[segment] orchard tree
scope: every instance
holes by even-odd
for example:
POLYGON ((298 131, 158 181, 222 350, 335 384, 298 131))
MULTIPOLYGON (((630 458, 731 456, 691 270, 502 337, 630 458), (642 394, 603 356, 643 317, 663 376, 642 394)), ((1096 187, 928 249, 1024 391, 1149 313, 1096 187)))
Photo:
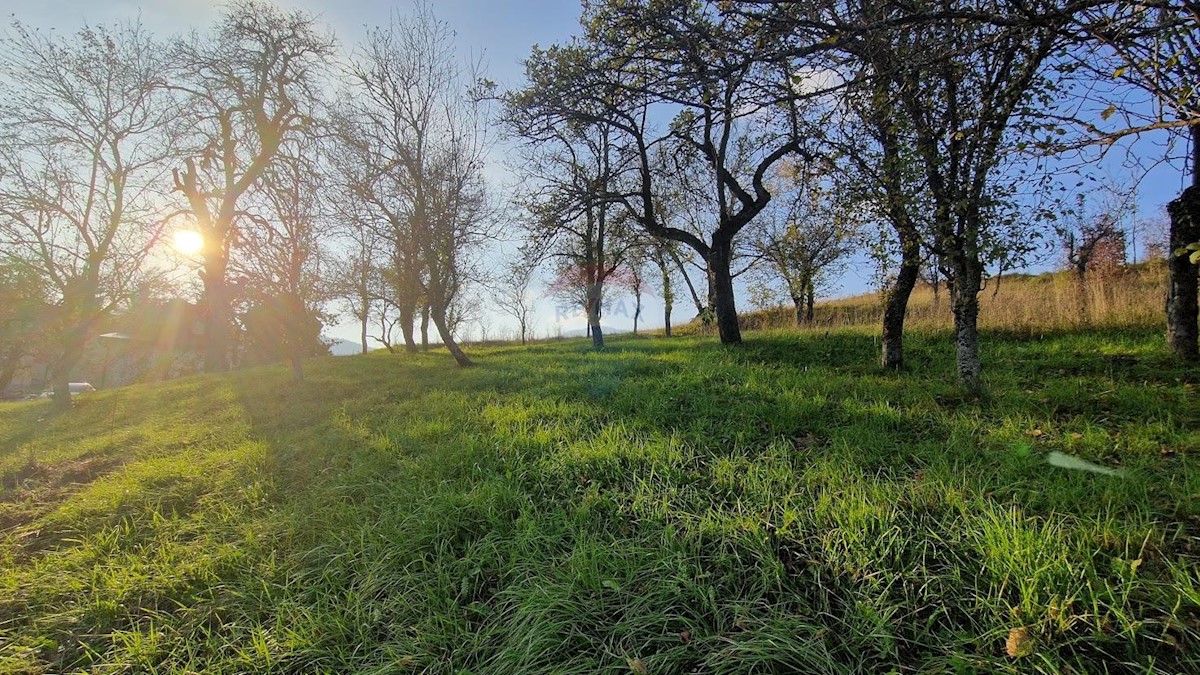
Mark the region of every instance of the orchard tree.
POLYGON ((516 320, 521 344, 526 345, 534 310, 531 294, 536 266, 523 262, 516 262, 508 266, 499 281, 499 287, 496 292, 495 301, 497 309, 516 320))
MULTIPOLYGON (((1012 185, 1028 185, 1018 178, 1021 167, 1009 159, 1022 141, 1022 132, 1033 130, 1037 104, 1044 104, 1051 95, 1045 75, 1046 60, 1060 47, 1060 28, 1051 21, 1034 23, 1013 20, 1014 25, 946 19, 898 28, 891 38, 873 47, 884 51, 893 86, 888 93, 911 127, 911 136, 933 212, 929 230, 921 235, 926 248, 938 256, 949 273, 957 355, 956 364, 959 382, 971 392, 981 389, 981 363, 977 325, 980 291, 988 264, 1012 258, 1032 235, 1023 229, 1027 215, 1016 210, 1012 185)), ((1007 6, 1003 1, 981 0, 973 4, 977 10, 1001 15, 1007 6)))
POLYGON ((1076 41, 1075 58, 1063 66, 1071 78, 1084 81, 1075 94, 1101 110, 1069 115, 1070 121, 1085 131, 1083 142, 1110 145, 1125 137, 1152 134, 1166 138, 1168 158, 1173 155, 1171 148, 1180 142, 1186 147, 1183 164, 1190 164, 1191 184, 1167 207, 1170 220, 1168 262, 1169 281, 1166 308, 1168 348, 1179 357, 1191 361, 1200 360, 1200 277, 1200 115, 1200 5, 1191 0, 1163 0, 1159 2, 1106 2, 1082 12, 1070 28, 1076 41))
POLYGON ((329 254, 325 244, 334 234, 322 200, 323 175, 318 144, 295 141, 283 147, 275 161, 263 172, 254 195, 255 206, 243 228, 243 240, 233 264, 248 280, 252 295, 249 301, 260 326, 256 334, 268 338, 276 347, 265 351, 269 355, 278 352, 289 362, 295 381, 303 381, 303 357, 328 352, 319 339, 325 318, 322 306, 334 297, 331 281, 328 277, 329 254))
POLYGON ((55 38, 13 23, 0 57, 0 246, 7 263, 16 260, 48 286, 47 340, 53 347, 49 356, 54 397, 59 407, 70 407, 69 378, 99 324, 157 273, 146 264, 164 229, 161 187, 177 149, 167 128, 180 112, 161 79, 170 61, 165 51, 137 24, 91 27, 66 38, 55 38))
POLYGON ((732 49, 731 45, 762 45, 755 23, 708 5, 645 1, 623 2, 612 1, 587 4, 583 20, 586 39, 579 43, 536 51, 525 61, 529 86, 511 99, 551 129, 572 122, 599 124, 612 129, 635 178, 619 197, 635 221, 651 235, 678 241, 692 248, 706 263, 712 305, 723 344, 741 343, 731 267, 736 237, 767 205, 772 197, 766 183, 768 172, 785 158, 807 152, 802 140, 804 123, 790 91, 790 72, 781 63, 732 49), (715 221, 704 237, 666 224, 656 211, 655 152, 669 144, 671 152, 691 154, 705 167, 708 191, 717 207, 715 221), (659 130, 654 121, 666 116, 674 119, 659 130))
POLYGON ((772 217, 763 219, 757 229, 755 243, 761 263, 758 275, 768 288, 777 280, 781 281, 794 305, 796 324, 802 326, 813 322, 816 291, 835 275, 849 256, 859 249, 861 224, 854 213, 858 205, 837 202, 829 184, 822 185, 821 175, 807 167, 801 167, 792 178, 798 185, 781 208, 773 209, 772 217))
POLYGON ((179 41, 174 50, 172 69, 173 87, 187 97, 187 109, 179 121, 179 133, 191 146, 190 155, 174 173, 174 188, 184 197, 204 242, 202 254, 204 362, 207 372, 227 371, 231 363, 232 297, 228 276, 231 257, 246 235, 242 227, 246 220, 248 195, 263 178, 285 144, 314 134, 316 109, 324 70, 334 52, 334 42, 314 16, 298 11, 287 11, 261 0, 235 0, 212 32, 179 41))
POLYGON ((481 171, 488 144, 486 102, 489 84, 471 63, 465 66, 457 60, 453 30, 434 16, 430 6, 418 3, 412 16, 396 17, 388 27, 372 29, 348 66, 350 81, 340 125, 342 140, 351 151, 341 162, 352 189, 380 218, 391 246, 391 268, 387 271, 395 289, 392 301, 399 311, 399 325, 408 351, 417 349, 413 329, 418 307, 425 306, 444 343, 460 365, 471 364, 455 340, 453 328, 466 285, 474 280, 472 254, 489 234, 491 211, 481 171))
POLYGON ((614 131, 606 125, 571 121, 554 128, 538 129, 536 120, 526 116, 527 111, 510 103, 506 118, 509 126, 526 141, 521 171, 528 188, 520 203, 525 240, 524 255, 534 261, 552 260, 557 273, 557 290, 567 294, 569 301, 583 308, 587 317, 587 331, 596 350, 604 347, 601 319, 606 283, 626 259, 635 242, 630 230, 630 219, 622 213, 613 195, 617 193, 621 162, 613 141, 614 131))

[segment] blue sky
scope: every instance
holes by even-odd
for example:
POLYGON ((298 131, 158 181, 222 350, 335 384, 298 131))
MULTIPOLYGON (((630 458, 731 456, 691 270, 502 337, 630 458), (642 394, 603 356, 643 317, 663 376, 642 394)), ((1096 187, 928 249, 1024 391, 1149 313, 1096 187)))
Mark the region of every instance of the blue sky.
MULTIPOLYGON (((573 0, 430 0, 437 14, 455 28, 463 57, 484 57, 489 76, 503 87, 519 86, 522 76, 520 62, 533 44, 547 45, 568 39, 576 31, 580 4, 573 0)), ((70 32, 86 23, 99 23, 139 16, 145 25, 163 36, 209 25, 218 17, 223 2, 212 0, 3 0, 3 12, 35 27, 70 32)), ((277 0, 281 5, 306 9, 324 18, 344 45, 352 45, 362 34, 364 26, 387 24, 392 11, 406 11, 410 4, 405 0, 277 0)), ((1139 200, 1143 217, 1153 217, 1182 189, 1182 175, 1179 168, 1163 164, 1146 173, 1140 184, 1139 200)), ((542 335, 582 328, 585 320, 580 311, 555 321, 563 313, 554 299, 540 297, 536 303, 536 332, 542 335)), ((850 295, 867 291, 872 269, 862 262, 851 267, 836 286, 835 295, 850 295)), ((632 298, 614 298, 603 323, 623 329, 631 324, 632 298)), ((1129 176, 1131 172, 1123 168, 1131 143, 1113 148, 1096 175, 1129 176)), ((653 296, 646 297, 642 325, 649 327, 661 326, 662 306, 653 296)), ((1135 155, 1151 160, 1162 155, 1153 137, 1132 144, 1135 155)), ((508 332, 511 322, 493 311, 487 321, 491 337, 508 332)), ((693 313, 690 303, 677 294, 676 321, 688 321, 693 313)), ((356 340, 358 331, 353 325, 339 325, 328 331, 333 336, 356 340)), ((502 148, 488 174, 501 180, 505 173, 502 148)), ((693 274, 693 280, 702 287, 703 279, 693 274)))

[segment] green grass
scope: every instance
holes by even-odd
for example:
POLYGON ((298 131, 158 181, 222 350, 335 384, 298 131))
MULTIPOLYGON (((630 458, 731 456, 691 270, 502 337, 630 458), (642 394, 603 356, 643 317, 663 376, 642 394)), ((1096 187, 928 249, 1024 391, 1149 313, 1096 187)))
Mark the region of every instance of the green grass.
POLYGON ((600 354, 580 341, 481 350, 476 369, 456 370, 445 354, 318 359, 308 364, 309 384, 294 388, 282 367, 96 393, 62 416, 39 402, 0 405, 0 672, 848 673, 853 672, 1174 673, 1200 670, 1200 373, 1167 360, 1157 331, 986 335, 987 400, 967 400, 954 385, 949 335, 919 332, 910 339, 912 373, 879 372, 871 332, 751 333, 744 348, 722 348, 710 338, 616 339, 600 354), (1055 449, 1122 471, 1115 477, 1049 467, 1044 457, 1055 449), (1033 641, 1019 659, 1005 653, 1013 629, 1033 641))

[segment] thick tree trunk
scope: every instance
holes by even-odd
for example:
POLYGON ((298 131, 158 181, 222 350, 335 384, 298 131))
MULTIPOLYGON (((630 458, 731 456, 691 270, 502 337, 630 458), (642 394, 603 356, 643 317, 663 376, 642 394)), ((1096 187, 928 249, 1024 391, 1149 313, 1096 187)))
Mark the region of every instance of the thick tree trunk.
POLYGON ((904 326, 909 299, 918 280, 920 268, 920 251, 915 239, 908 238, 902 244, 900 267, 895 281, 885 297, 885 302, 882 331, 882 368, 895 370, 902 368, 904 363, 904 326))
POLYGON ((418 346, 415 340, 414 325, 415 325, 416 309, 414 305, 406 303, 399 308, 399 318, 400 326, 405 345, 405 352, 414 353, 418 351, 418 346))
POLYGON ((227 280, 228 257, 217 254, 205 259, 203 276, 204 296, 204 319, 203 352, 204 370, 208 373, 227 372, 230 368, 231 335, 232 327, 230 302, 227 280))
POLYGON ((801 294, 791 295, 794 306, 795 321, 797 327, 803 327, 804 323, 804 300, 801 294))
POLYGON ((431 318, 440 335, 443 342, 452 355, 458 365, 462 367, 471 367, 473 363, 458 345, 449 329, 445 308, 438 306, 433 306, 430 312, 431 318))
POLYGON ((1189 361, 1200 361, 1200 329, 1198 325, 1198 296, 1200 292, 1198 276, 1198 266, 1191 263, 1187 254, 1176 256, 1175 251, 1200 240, 1200 186, 1193 185, 1185 190, 1181 196, 1169 204, 1170 227, 1168 261, 1169 285, 1166 305, 1167 323, 1167 345, 1176 356, 1189 361))
POLYGON ((596 283, 589 288, 586 307, 587 317, 588 333, 592 339, 593 347, 598 350, 604 348, 603 331, 600 324, 602 312, 602 297, 603 289, 602 284, 596 283))
POLYGON ((64 341, 62 350, 59 357, 55 362, 51 370, 51 380, 54 403, 55 407, 61 410, 67 410, 73 405, 69 386, 71 373, 80 360, 87 343, 87 328, 79 327, 69 331, 64 341))
POLYGON ((954 318, 956 349, 956 368, 959 382, 970 393, 979 393, 981 389, 981 363, 977 325, 979 309, 978 295, 983 280, 980 267, 970 261, 965 261, 956 265, 952 299, 954 318))
POLYGON ((806 293, 806 306, 805 323, 808 325, 812 325, 815 318, 815 289, 810 281, 806 293))
POLYGON ((722 344, 740 344, 742 341, 736 307, 736 301, 730 268, 731 262, 731 246, 727 241, 713 246, 710 251, 707 262, 711 305, 714 312, 720 338, 722 344))

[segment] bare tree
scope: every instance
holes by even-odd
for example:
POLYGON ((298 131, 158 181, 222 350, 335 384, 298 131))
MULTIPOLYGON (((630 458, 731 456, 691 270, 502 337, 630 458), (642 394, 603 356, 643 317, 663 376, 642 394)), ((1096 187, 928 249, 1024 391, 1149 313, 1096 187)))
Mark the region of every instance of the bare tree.
POLYGON ((68 380, 96 326, 154 274, 144 263, 160 238, 163 222, 158 191, 176 149, 166 129, 179 111, 160 80, 168 62, 163 49, 137 24, 86 28, 67 39, 53 39, 14 22, 0 64, 0 249, 32 266, 50 287, 52 340, 56 346, 51 361, 53 388, 58 406, 70 407, 68 380))
POLYGON ((274 162, 264 171, 253 196, 262 206, 249 215, 242 229, 243 243, 236 251, 233 266, 249 280, 252 293, 251 304, 270 327, 258 333, 273 342, 290 364, 295 381, 303 380, 302 358, 325 351, 319 338, 324 318, 322 306, 333 297, 332 285, 323 266, 329 263, 325 242, 333 236, 333 229, 323 210, 321 195, 324 176, 319 165, 320 155, 316 143, 293 141, 284 146, 274 162))
POLYGON ((481 172, 487 143, 484 98, 478 88, 488 86, 472 67, 465 67, 456 60, 453 30, 435 17, 429 4, 417 3, 412 16, 394 18, 389 27, 372 29, 348 70, 353 86, 347 93, 346 134, 360 167, 352 185, 388 226, 392 249, 390 276, 396 288, 393 300, 400 312, 399 323, 408 350, 416 350, 413 326, 418 307, 425 306, 444 343, 461 366, 471 362, 457 344, 452 330, 454 305, 471 274, 471 252, 487 234, 489 210, 481 172))
POLYGON ((533 185, 521 201, 526 242, 524 255, 536 261, 554 260, 556 272, 556 289, 571 303, 583 308, 587 317, 587 332, 598 350, 604 346, 601 322, 606 283, 625 260, 635 241, 630 232, 629 219, 622 216, 612 196, 620 178, 620 162, 610 129, 604 125, 580 123, 534 133, 523 108, 510 102, 507 122, 527 140, 521 171, 525 180, 533 185))
POLYGON ((500 281, 499 289, 494 298, 498 308, 517 322, 519 337, 522 345, 526 345, 534 308, 530 293, 536 267, 522 261, 509 265, 500 281))
POLYGON ((352 221, 345 229, 345 249, 342 254, 334 258, 332 265, 332 295, 358 323, 360 330, 361 350, 363 354, 368 353, 369 325, 381 299, 386 295, 380 272, 384 242, 375 229, 366 223, 364 214, 352 215, 352 221))
POLYGON ((334 52, 334 42, 313 16, 302 12, 288 12, 261 0, 235 0, 210 35, 195 35, 177 44, 174 57, 174 87, 188 96, 188 114, 180 119, 194 151, 174 174, 174 189, 183 195, 204 240, 203 258, 204 360, 207 372, 228 370, 231 356, 232 300, 227 277, 231 258, 241 239, 245 212, 244 198, 263 177, 285 143, 313 133, 313 107, 318 100, 321 71, 334 52))
POLYGON ((753 241, 764 265, 760 266, 758 276, 769 285, 776 279, 781 280, 794 306, 797 325, 809 324, 813 322, 815 298, 819 287, 827 282, 849 255, 859 249, 860 220, 853 215, 858 208, 852 205, 836 202, 828 184, 823 186, 820 174, 809 167, 800 169, 794 177, 797 185, 785 206, 761 221, 753 241))

